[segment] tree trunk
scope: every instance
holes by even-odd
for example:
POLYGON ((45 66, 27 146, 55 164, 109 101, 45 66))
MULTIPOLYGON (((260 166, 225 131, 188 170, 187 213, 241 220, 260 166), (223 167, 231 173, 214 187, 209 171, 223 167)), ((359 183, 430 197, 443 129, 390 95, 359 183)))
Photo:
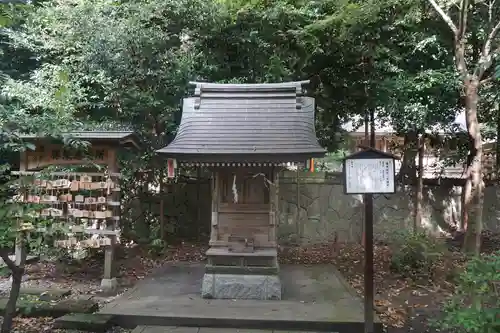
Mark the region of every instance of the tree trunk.
MULTIPOLYGON (((496 137, 495 158, 496 156, 495 165, 495 171, 494 175, 495 179, 495 190, 496 202, 500 202, 500 176, 499 178, 500 172, 500 100, 497 96, 497 102, 495 103, 496 115, 496 121, 497 119, 496 128, 496 137)), ((496 222, 497 226, 500 226, 500 210, 496 209, 496 222)))
POLYGON ((470 186, 471 184, 466 182, 466 183, 463 187, 462 185, 461 200, 461 219, 460 224, 458 230, 459 231, 465 232, 467 228, 468 218, 468 214, 466 204, 470 199, 469 200, 470 194, 470 186))
POLYGON ((482 226, 483 192, 484 187, 482 171, 482 139, 477 115, 478 99, 478 91, 479 81, 472 79, 464 81, 465 90, 466 118, 467 129, 469 136, 469 157, 467 162, 465 203, 468 215, 468 220, 464 245, 464 251, 471 254, 478 255, 480 251, 482 226))
POLYGON ((418 176, 417 180, 415 196, 414 213, 414 221, 413 232, 416 233, 422 225, 422 217, 423 187, 424 159, 425 147, 425 143, 424 136, 420 135, 418 139, 418 176))
POLYGON ((398 177, 403 186, 409 185, 410 188, 414 188, 417 176, 416 172, 417 168, 416 164, 417 150, 418 152, 417 146, 418 136, 415 131, 408 131, 405 135, 404 140, 403 153, 401 166, 398 177))
POLYGON ((13 319, 16 313, 17 302, 20 292, 22 280, 23 275, 25 271, 26 251, 21 251, 20 265, 18 266, 10 259, 8 255, 8 251, 1 251, 0 255, 4 261, 11 271, 12 275, 12 281, 11 288, 8 301, 6 305, 5 311, 3 315, 3 321, 1 327, 1 333, 9 333, 12 331, 13 319))
POLYGON ((12 283, 8 301, 6 306, 5 311, 3 318, 3 322, 1 328, 1 333, 10 333, 12 329, 13 319, 16 313, 16 306, 20 291, 22 279, 24 272, 24 268, 19 268, 12 271, 12 283))

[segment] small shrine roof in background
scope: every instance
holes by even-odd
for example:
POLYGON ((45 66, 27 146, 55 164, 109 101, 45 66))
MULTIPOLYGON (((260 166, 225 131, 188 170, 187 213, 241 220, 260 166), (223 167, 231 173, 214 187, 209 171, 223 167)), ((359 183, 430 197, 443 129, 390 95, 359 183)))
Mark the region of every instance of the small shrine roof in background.
POLYGON ((303 96, 303 85, 309 81, 294 82, 262 84, 223 84, 192 82, 196 86, 194 97, 184 98, 182 119, 175 139, 167 146, 157 151, 164 156, 190 161, 230 162, 237 161, 255 162, 264 161, 281 161, 285 162, 300 161, 313 157, 323 157, 326 151, 318 143, 314 125, 315 99, 310 97, 303 96))
MULTIPOLYGON (((135 132, 130 131, 76 131, 72 132, 67 132, 61 133, 61 136, 71 137, 72 138, 91 141, 107 142, 111 144, 117 144, 126 146, 129 145, 133 146, 138 149, 140 146, 139 140, 135 132)), ((19 137, 26 140, 31 140, 49 139, 50 137, 46 135, 42 134, 20 134, 19 137)))

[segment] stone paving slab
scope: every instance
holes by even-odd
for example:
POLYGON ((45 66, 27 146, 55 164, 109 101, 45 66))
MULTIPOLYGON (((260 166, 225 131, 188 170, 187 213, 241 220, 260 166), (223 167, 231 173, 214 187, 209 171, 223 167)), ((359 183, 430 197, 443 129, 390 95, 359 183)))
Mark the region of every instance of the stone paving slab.
POLYGON ((221 328, 188 327, 164 326, 139 326, 131 333, 314 333, 316 332, 296 331, 268 330, 248 329, 221 328))
POLYGON ((21 287, 20 292, 20 298, 24 295, 33 295, 37 296, 42 301, 54 301, 59 300, 70 295, 72 291, 69 289, 61 289, 42 287, 21 287))
POLYGON ((113 316, 108 315, 92 314, 72 313, 61 317, 59 317, 54 320, 54 327, 56 328, 69 330, 70 329, 93 332, 107 332, 109 328, 113 326, 111 321, 113 316))
MULTIPOLYGON (((295 330, 337 332, 363 332, 363 303, 332 265, 321 265, 308 267, 295 265, 282 265, 280 275, 283 288, 283 300, 239 300, 205 299, 201 298, 201 284, 204 273, 204 264, 183 264, 177 263, 164 266, 140 282, 133 288, 104 306, 99 313, 113 315, 116 323, 127 327, 141 325, 210 327, 224 327, 232 329, 232 333, 241 328, 295 330)), ((377 329, 383 328, 377 318, 377 329)))

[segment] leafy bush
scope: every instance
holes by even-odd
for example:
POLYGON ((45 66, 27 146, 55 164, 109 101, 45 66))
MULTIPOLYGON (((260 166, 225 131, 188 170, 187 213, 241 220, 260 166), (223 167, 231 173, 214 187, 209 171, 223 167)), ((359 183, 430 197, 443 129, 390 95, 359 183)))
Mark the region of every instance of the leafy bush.
POLYGON ((167 244, 164 240, 160 239, 155 239, 150 243, 149 248, 149 253, 152 255, 160 255, 164 252, 167 245, 167 244))
POLYGON ((466 268, 459 277, 457 287, 454 295, 447 303, 444 308, 445 316, 443 320, 439 322, 439 326, 443 329, 454 329, 459 332, 476 333, 500 333, 500 252, 471 259, 468 263, 466 268))
POLYGON ((442 257, 446 250, 444 244, 441 240, 422 232, 403 232, 397 234, 392 242, 392 248, 391 269, 396 272, 406 277, 415 278, 426 278, 431 277, 436 262, 442 257))

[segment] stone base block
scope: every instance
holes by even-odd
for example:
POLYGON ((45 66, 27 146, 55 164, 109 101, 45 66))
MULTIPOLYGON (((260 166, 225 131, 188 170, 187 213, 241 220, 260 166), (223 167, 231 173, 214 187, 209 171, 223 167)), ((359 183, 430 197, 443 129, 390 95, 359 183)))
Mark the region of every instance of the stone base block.
POLYGON ((202 287, 202 297, 209 299, 243 299, 266 300, 281 300, 282 290, 281 283, 279 277, 275 275, 250 275, 228 274, 214 274, 206 273, 203 278, 202 287))
POLYGON ((118 283, 116 278, 112 278, 110 279, 102 279, 101 282, 101 287, 102 291, 107 292, 111 292, 115 291, 118 287, 118 283))

